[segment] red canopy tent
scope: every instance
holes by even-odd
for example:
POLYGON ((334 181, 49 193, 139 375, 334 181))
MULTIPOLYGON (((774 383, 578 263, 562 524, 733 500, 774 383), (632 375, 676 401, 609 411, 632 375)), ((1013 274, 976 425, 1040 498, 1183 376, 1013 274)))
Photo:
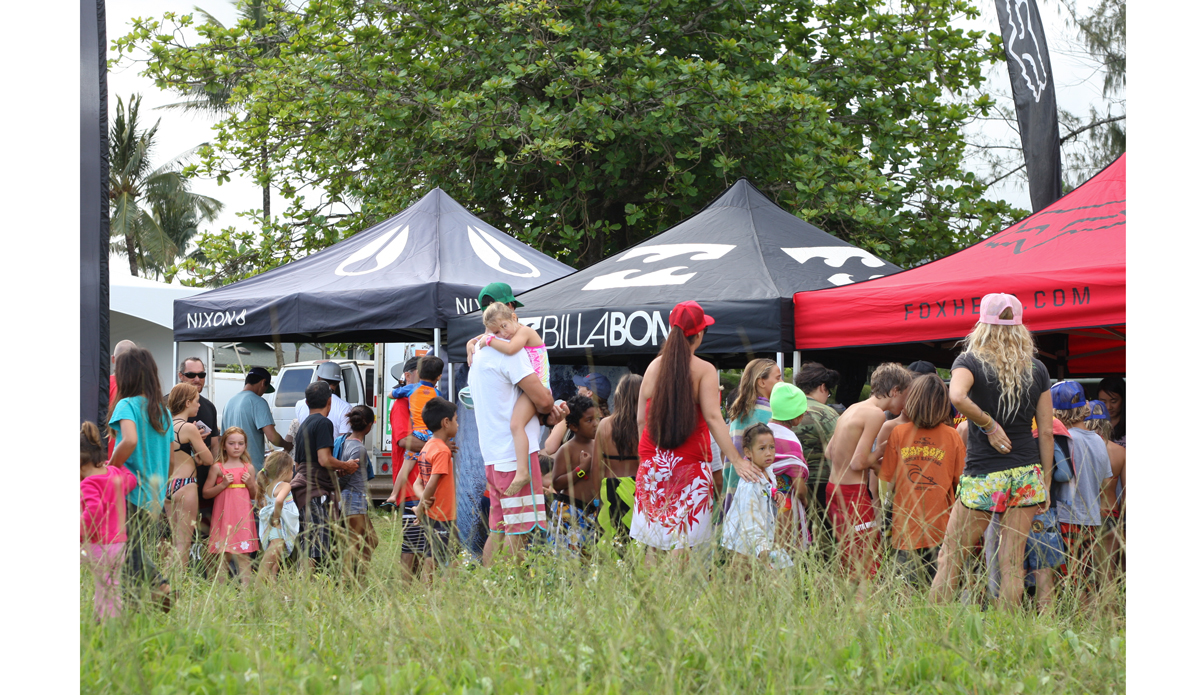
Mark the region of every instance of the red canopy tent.
POLYGON ((1050 206, 995 235, 954 254, 907 271, 841 287, 794 294, 796 348, 800 350, 847 348, 918 343, 942 351, 967 334, 976 323, 980 298, 990 292, 1004 292, 1017 296, 1023 303, 1025 325, 1038 335, 1039 349, 1053 375, 1076 376, 1125 373, 1126 212, 1125 207, 1125 158, 1124 154, 1093 178, 1050 206))

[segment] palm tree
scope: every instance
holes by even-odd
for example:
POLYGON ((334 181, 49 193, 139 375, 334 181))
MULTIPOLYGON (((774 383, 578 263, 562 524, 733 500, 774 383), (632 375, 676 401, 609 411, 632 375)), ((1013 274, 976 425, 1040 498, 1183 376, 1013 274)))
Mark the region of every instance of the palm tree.
POLYGON ((197 232, 199 223, 214 221, 224 205, 215 199, 191 192, 188 180, 182 175, 183 164, 196 150, 186 152, 155 168, 151 164, 158 124, 140 131, 138 119, 141 97, 134 94, 127 107, 119 97, 110 135, 110 234, 117 239, 114 248, 128 257, 131 274, 136 276, 152 272, 159 275, 178 258, 188 242, 197 232))
MULTIPOLYGON (((187 90, 185 100, 157 108, 163 109, 175 109, 203 113, 214 116, 221 116, 233 111, 234 107, 230 100, 238 78, 233 79, 193 85, 187 90)), ((261 30, 267 26, 267 8, 264 0, 230 0, 239 10, 239 21, 249 19, 254 29, 261 30)), ((271 195, 269 179, 265 178, 269 175, 269 154, 267 144, 263 143, 260 147, 260 171, 264 177, 262 188, 263 222, 270 222, 271 195)), ((205 19, 206 23, 225 29, 224 25, 209 12, 198 6, 194 6, 193 10, 205 19)), ((278 53, 278 46, 263 42, 261 44, 265 56, 270 56, 278 53)))

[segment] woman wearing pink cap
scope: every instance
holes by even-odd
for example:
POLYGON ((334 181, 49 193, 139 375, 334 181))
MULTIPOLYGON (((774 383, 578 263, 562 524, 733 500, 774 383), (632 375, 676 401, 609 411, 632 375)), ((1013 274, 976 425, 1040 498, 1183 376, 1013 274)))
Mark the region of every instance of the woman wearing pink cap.
POLYGON ((670 332, 658 356, 648 366, 639 392, 638 415, 640 464, 637 471, 635 503, 630 534, 637 541, 660 550, 682 551, 708 540, 712 535, 713 480, 709 463, 711 459, 710 430, 725 456, 743 480, 758 481, 763 475, 742 457, 734 446, 720 413, 718 375, 714 366, 694 355, 703 338, 705 329, 715 323, 695 301, 686 301, 675 306, 670 315, 670 332))
POLYGON ((974 547, 995 512, 1001 514, 999 561, 1001 576, 1000 598, 1011 608, 1018 608, 1023 591, 1023 570, 1026 542, 1035 510, 1047 508, 1050 477, 1053 473, 1053 437, 1033 437, 1033 420, 1041 431, 1052 432, 1053 413, 1049 374, 1043 364, 1034 357, 1036 350, 1031 333, 1022 324, 1022 306, 1015 296, 997 293, 984 296, 980 304, 980 317, 951 368, 950 398, 953 404, 970 421, 965 468, 939 557, 931 595, 935 601, 948 601, 954 592, 965 551, 974 547))

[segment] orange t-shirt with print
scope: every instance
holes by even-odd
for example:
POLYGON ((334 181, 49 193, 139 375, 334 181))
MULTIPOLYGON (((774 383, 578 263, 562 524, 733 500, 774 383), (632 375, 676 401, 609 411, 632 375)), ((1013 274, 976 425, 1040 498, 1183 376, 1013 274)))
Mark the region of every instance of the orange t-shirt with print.
POLYGON ((451 451, 446 443, 436 437, 429 440, 423 447, 417 461, 417 465, 422 485, 427 486, 432 475, 441 474, 428 515, 431 520, 440 521, 454 521, 456 517, 456 498, 451 451))
POLYGON ((965 448, 961 438, 953 428, 943 424, 931 429, 916 429, 912 422, 896 426, 888 438, 879 477, 894 486, 892 545, 900 551, 936 547, 943 542, 958 483, 965 467, 965 448))

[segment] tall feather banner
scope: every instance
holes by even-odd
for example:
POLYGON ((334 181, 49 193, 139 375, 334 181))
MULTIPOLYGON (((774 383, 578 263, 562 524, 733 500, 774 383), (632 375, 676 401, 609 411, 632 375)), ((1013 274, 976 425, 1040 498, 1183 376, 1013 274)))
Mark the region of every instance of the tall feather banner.
POLYGON ((1037 212, 1059 199, 1062 195, 1060 147, 1056 100, 1049 53, 1036 0, 995 0, 1009 71, 1028 178, 1032 211, 1037 212))

